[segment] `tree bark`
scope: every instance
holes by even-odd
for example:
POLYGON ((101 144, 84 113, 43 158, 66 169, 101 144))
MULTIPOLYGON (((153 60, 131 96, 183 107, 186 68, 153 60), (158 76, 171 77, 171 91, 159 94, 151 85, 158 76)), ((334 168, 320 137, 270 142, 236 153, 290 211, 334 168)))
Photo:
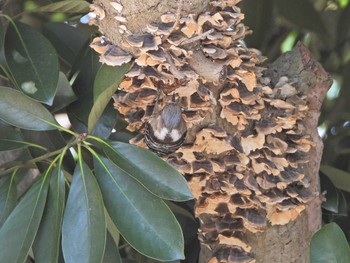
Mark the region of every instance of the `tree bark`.
MULTIPOLYGON (((129 130, 144 132, 146 122, 153 116, 153 105, 164 107, 174 96, 178 96, 187 126, 186 144, 176 152, 164 157, 189 179, 189 185, 196 199, 196 213, 201 223, 199 234, 201 244, 200 263, 235 262, 309 262, 309 242, 312 235, 321 226, 321 217, 318 172, 323 146, 317 132, 317 123, 323 99, 331 83, 330 77, 312 57, 309 51, 300 44, 291 52, 284 55, 265 70, 260 66, 262 59, 258 51, 246 47, 242 40, 249 31, 241 22, 244 16, 236 5, 240 0, 207 1, 203 3, 198 0, 182 0, 175 2, 148 2, 120 1, 112 7, 109 0, 96 0, 92 9, 99 15, 90 22, 97 25, 108 41, 98 38, 91 44, 101 55, 101 61, 116 65, 134 58, 136 64, 120 86, 124 93, 117 94, 115 106, 129 123, 129 130), (287 90, 279 90, 279 84, 282 78, 287 78, 287 90), (159 17, 166 13, 172 20, 171 26, 159 17)), ((142 137, 137 137, 133 143, 146 147, 142 137)))
MULTIPOLYGON (((317 129, 321 106, 327 92, 332 83, 331 77, 329 75, 318 62, 314 60, 309 50, 303 44, 298 43, 296 47, 290 52, 284 54, 268 67, 266 75, 272 78, 272 84, 276 84, 280 77, 286 76, 300 88, 306 94, 309 107, 308 115, 304 120, 304 124, 315 145, 309 152, 306 158, 309 160, 308 164, 304 167, 306 175, 310 183, 309 189, 315 193, 320 191, 319 184, 319 170, 323 148, 323 143, 318 134, 317 129)), ((253 248, 253 252, 258 260, 257 262, 266 263, 272 262, 305 263, 310 262, 309 255, 309 246, 312 235, 321 227, 321 195, 318 195, 309 203, 304 213, 295 221, 283 226, 269 226, 265 232, 249 236, 249 240, 253 248)))

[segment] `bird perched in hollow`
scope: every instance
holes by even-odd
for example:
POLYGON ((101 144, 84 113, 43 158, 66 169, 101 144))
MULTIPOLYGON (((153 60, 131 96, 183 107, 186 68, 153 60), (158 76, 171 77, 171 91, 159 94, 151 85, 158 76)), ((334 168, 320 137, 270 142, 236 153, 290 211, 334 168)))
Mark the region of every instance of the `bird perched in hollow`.
POLYGON ((175 152, 183 143, 186 135, 187 129, 186 124, 182 116, 181 107, 179 103, 173 100, 169 103, 159 112, 153 115, 146 124, 145 131, 145 142, 149 148, 160 156, 163 156, 175 152))

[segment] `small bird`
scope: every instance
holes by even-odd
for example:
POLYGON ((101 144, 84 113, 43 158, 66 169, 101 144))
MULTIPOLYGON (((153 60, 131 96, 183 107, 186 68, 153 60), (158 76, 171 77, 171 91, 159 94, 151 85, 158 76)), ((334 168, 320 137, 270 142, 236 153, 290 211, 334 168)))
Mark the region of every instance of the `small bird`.
POLYGON ((146 124, 145 131, 145 142, 149 148, 160 156, 163 156, 175 152, 184 142, 187 130, 186 124, 182 116, 181 108, 180 104, 174 100, 169 103, 159 112, 150 118, 146 124))

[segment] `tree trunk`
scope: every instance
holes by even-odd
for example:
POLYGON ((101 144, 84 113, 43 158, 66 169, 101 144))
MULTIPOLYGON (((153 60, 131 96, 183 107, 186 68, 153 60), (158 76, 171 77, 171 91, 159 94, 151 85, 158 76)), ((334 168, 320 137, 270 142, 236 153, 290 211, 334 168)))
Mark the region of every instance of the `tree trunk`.
MULTIPOLYGON (((283 76, 287 76, 292 82, 296 82, 296 86, 306 94, 309 108, 308 113, 303 123, 315 146, 311 149, 306 157, 309 162, 304 168, 306 176, 310 183, 309 189, 313 192, 319 192, 319 168, 322 156, 323 144, 318 134, 317 129, 319 115, 323 100, 332 82, 329 74, 325 72, 321 65, 313 59, 311 54, 307 48, 300 43, 290 52, 284 54, 276 61, 269 66, 266 75, 270 76, 274 85, 283 76)), ((306 263, 310 262, 309 256, 310 256, 309 246, 312 235, 321 227, 321 196, 318 196, 309 202, 305 212, 295 221, 283 226, 269 226, 265 232, 249 236, 255 256, 259 262, 265 263, 272 262, 289 262, 306 263)))
MULTIPOLYGON (((104 37, 95 38, 91 45, 100 55, 101 62, 114 66, 135 60, 134 65, 120 86, 122 91, 115 96, 115 106, 129 123, 128 129, 142 134, 131 142, 147 148, 143 134, 149 135, 148 127, 153 125, 152 120, 175 99, 183 111, 182 117, 186 123, 187 131, 184 145, 175 152, 162 157, 185 175, 196 200, 195 214, 200 220, 199 238, 201 243, 200 263, 233 262, 309 262, 309 242, 312 235, 321 225, 318 171, 322 150, 322 143, 317 134, 317 122, 322 101, 331 83, 329 76, 311 56, 305 47, 300 44, 290 53, 284 55, 266 70, 260 66, 264 59, 257 50, 247 48, 242 40, 249 31, 241 22, 244 16, 236 5, 240 0, 202 1, 198 0, 162 1, 123 1, 95 0, 91 8, 94 13, 89 22, 98 26, 104 37)), ((169 148, 165 139, 169 130, 167 126, 158 135, 165 141, 162 150, 169 148)), ((169 136, 180 138, 179 130, 169 136)), ((163 120, 164 125, 172 125, 163 120)))

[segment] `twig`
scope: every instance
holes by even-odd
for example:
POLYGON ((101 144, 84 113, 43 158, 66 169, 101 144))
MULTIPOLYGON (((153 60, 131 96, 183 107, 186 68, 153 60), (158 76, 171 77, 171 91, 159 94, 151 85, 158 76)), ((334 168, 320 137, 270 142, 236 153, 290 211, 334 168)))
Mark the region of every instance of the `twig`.
POLYGON ((173 61, 173 60, 168 52, 168 51, 163 48, 164 56, 166 57, 167 61, 170 65, 170 69, 169 69, 172 74, 178 79, 184 79, 185 77, 185 75, 178 70, 175 65, 173 61))
POLYGON ((75 140, 69 143, 64 147, 52 152, 46 153, 38 157, 31 159, 30 161, 22 162, 20 164, 13 166, 10 168, 6 170, 0 172, 0 178, 5 175, 10 173, 15 170, 19 168, 34 168, 33 166, 36 162, 40 162, 44 161, 49 158, 63 152, 65 148, 69 148, 78 143, 79 142, 77 139, 73 139, 75 140))

